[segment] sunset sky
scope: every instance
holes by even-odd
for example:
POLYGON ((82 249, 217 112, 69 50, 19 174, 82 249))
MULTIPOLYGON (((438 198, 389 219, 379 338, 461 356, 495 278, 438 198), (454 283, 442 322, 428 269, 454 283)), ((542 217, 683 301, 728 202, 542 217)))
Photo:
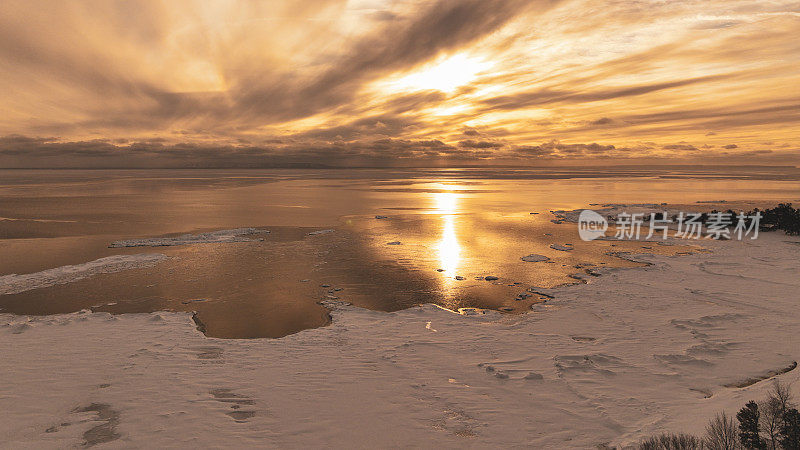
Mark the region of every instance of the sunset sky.
POLYGON ((121 1, 2 1, 0 9, 0 167, 265 167, 288 164, 370 165, 557 164, 800 164, 800 1, 674 0, 541 0, 417 0, 121 1))

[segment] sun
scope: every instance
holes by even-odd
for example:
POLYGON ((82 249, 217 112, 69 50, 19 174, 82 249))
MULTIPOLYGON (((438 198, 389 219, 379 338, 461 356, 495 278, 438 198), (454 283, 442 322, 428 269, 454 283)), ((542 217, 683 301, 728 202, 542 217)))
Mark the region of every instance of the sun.
POLYGON ((490 67, 489 63, 480 58, 463 53, 449 56, 450 57, 441 58, 434 62, 425 65, 410 73, 407 72, 390 78, 386 81, 386 85, 389 89, 398 91, 421 90, 437 90, 449 93, 470 82, 490 67))

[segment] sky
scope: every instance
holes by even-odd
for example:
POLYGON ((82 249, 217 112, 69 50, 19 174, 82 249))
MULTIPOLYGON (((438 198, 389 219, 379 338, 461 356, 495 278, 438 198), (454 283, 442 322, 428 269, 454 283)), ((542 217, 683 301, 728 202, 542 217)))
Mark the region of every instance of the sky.
POLYGON ((630 164, 736 164, 800 165, 800 2, 776 0, 442 0, 96 1, 1 1, 0 12, 0 167, 205 167, 543 165, 630 164))

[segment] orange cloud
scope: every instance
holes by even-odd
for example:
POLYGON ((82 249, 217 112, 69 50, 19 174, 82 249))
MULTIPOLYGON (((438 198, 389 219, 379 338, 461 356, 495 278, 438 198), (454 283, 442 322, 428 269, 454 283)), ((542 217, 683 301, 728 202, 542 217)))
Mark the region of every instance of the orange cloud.
POLYGON ((433 164, 616 161, 728 161, 791 164, 800 163, 800 102, 798 66, 800 55, 800 12, 792 1, 711 0, 700 2, 554 0, 436 1, 333 0, 252 2, 160 1, 116 2, 56 2, 8 0, 0 3, 0 106, 0 166, 182 166, 195 159, 205 166, 264 166, 310 164, 433 164))

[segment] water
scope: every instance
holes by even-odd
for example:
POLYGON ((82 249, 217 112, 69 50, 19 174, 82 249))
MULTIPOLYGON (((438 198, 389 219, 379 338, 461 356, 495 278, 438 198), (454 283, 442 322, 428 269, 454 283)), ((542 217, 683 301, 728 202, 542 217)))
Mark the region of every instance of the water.
MULTIPOLYGON (((694 204, 698 201, 728 200, 730 206, 745 208, 785 201, 800 201, 800 173, 797 169, 743 168, 730 169, 684 168, 650 170, 641 168, 495 169, 216 170, 0 171, 0 275, 33 273, 61 266, 80 264, 108 256, 161 253, 171 258, 153 266, 96 275, 77 281, 0 297, 0 309, 19 314, 60 314, 87 308, 118 313, 176 310, 196 311, 208 335, 223 337, 277 337, 329 322, 322 300, 339 300, 374 309, 392 311, 430 301, 455 310, 464 307, 505 308, 521 313, 542 299, 535 295, 520 301, 517 296, 531 286, 551 286, 569 281, 578 264, 629 266, 634 264, 608 255, 609 251, 641 251, 642 243, 580 242, 574 224, 551 224, 549 210, 579 208, 594 203, 649 203, 694 204), (107 248, 113 241, 244 227, 269 230, 263 241, 148 248, 107 248), (554 263, 525 263, 519 258, 532 253, 550 256, 554 263), (550 244, 573 243, 575 250, 563 253, 549 248, 550 244), (488 275, 500 276, 496 283, 475 279, 488 275), (309 232, 333 228, 333 232, 309 236, 309 232)), ((645 251, 674 252, 675 248, 654 248, 645 251)))

